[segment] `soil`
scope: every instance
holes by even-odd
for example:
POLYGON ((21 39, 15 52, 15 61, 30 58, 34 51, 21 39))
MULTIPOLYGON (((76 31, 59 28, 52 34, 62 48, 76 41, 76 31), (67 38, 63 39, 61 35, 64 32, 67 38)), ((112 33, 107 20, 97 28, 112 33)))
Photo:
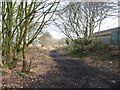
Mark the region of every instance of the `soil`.
POLYGON ((120 75, 114 72, 115 70, 104 69, 104 67, 99 67, 96 65, 95 67, 94 63, 92 64, 83 60, 79 60, 74 58, 71 58, 65 55, 61 54, 56 51, 50 51, 37 48, 31 48, 30 50, 29 48, 28 54, 27 56, 30 61, 31 58, 32 62, 32 68, 30 72, 31 73, 25 74, 21 73, 21 61, 17 66, 17 67, 12 70, 6 69, 4 70, 2 78, 2 86, 3 90, 5 88, 120 88, 120 75))

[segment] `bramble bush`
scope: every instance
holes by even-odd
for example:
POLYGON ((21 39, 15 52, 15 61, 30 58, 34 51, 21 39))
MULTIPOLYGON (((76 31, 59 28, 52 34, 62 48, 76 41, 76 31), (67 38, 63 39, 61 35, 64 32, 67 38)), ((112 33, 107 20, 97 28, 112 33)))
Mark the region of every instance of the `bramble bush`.
POLYGON ((72 44, 68 47, 70 48, 69 51, 70 49, 72 53, 77 54, 88 54, 92 52, 103 54, 106 49, 107 51, 108 46, 103 44, 99 41, 94 39, 93 40, 87 39, 75 39, 73 43, 70 43, 72 44))

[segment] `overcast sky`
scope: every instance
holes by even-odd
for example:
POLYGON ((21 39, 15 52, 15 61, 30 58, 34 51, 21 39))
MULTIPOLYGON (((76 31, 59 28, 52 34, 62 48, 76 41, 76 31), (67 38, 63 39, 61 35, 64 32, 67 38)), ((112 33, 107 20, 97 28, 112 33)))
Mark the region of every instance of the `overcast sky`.
MULTIPOLYGON (((104 30, 106 30, 112 28, 118 27, 118 18, 108 18, 104 20, 101 25, 101 31, 104 30)), ((47 28, 47 31, 54 37, 52 38, 60 39, 64 37, 65 37, 65 35, 59 31, 57 29, 55 26, 51 26, 47 28), (48 31, 48 29, 49 29, 49 30, 48 31)), ((95 31, 96 33, 98 30, 98 28, 96 28, 95 31)))

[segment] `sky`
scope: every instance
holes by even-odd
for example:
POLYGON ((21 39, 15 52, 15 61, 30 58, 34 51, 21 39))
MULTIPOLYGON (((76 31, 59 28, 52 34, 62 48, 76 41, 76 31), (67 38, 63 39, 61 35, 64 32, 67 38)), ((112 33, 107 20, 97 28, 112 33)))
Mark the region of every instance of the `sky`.
MULTIPOLYGON (((118 17, 111 17, 107 18, 102 21, 100 31, 106 30, 112 28, 118 27, 118 17)), ((47 31, 51 34, 53 38, 58 39, 60 39, 66 37, 63 33, 58 30, 57 29, 55 26, 51 26, 47 28, 47 31), (48 31, 48 29, 49 29, 49 30, 48 31)), ((97 32, 98 31, 98 27, 97 27, 94 32, 97 32)))
MULTIPOLYGON (((112 28, 118 27, 118 18, 107 18, 102 22, 101 26, 100 31, 106 30, 112 28)), ((96 27, 95 32, 97 32, 98 28, 97 29, 96 27)))

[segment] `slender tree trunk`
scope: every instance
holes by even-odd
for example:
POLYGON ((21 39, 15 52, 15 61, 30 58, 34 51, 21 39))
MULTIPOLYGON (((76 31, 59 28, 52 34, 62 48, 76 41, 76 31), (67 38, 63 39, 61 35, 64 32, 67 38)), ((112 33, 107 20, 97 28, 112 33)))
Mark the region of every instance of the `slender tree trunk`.
MULTIPOLYGON (((23 63, 22 72, 28 72, 28 64, 26 56, 27 49, 26 40, 28 29, 29 23, 28 22, 28 18, 27 16, 25 23, 25 29, 23 39, 23 63)), ((27 8, 28 10, 27 5, 27 1, 25 4, 25 16, 29 15, 28 14, 28 11, 27 8)))
POLYGON ((5 32, 4 34, 5 30, 4 31, 5 28, 5 21, 4 23, 5 15, 5 4, 6 3, 2 2, 2 61, 3 65, 6 63, 4 58, 5 56, 5 32))
POLYGON ((10 63, 11 63, 13 59, 12 58, 12 32, 13 18, 13 11, 12 2, 8 2, 8 15, 9 19, 8 23, 9 25, 8 36, 7 40, 8 38, 8 52, 9 58, 8 56, 9 60, 8 63, 10 63), (11 62, 9 62, 9 61, 10 61, 11 62))

